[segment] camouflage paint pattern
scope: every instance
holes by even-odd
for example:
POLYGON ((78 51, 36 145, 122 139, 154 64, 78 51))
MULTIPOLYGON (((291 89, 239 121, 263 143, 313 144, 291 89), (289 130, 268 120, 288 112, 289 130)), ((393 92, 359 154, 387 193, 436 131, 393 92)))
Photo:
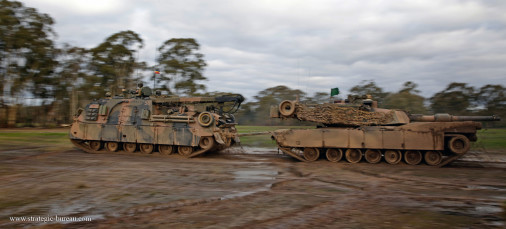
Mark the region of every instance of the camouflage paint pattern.
POLYGON ((242 96, 228 97, 197 97, 189 98, 167 97, 146 97, 124 98, 120 97, 100 99, 89 104, 75 117, 69 133, 71 140, 79 147, 92 152, 90 143, 94 142, 101 144, 112 142, 116 142, 120 145, 127 143, 139 144, 164 145, 176 147, 192 147, 193 154, 184 156, 197 156, 195 152, 199 154, 216 149, 222 149, 240 141, 235 126, 235 120, 232 114, 223 113, 220 106, 227 102, 236 102, 240 105, 243 100, 242 96), (199 146, 203 137, 207 137, 212 140, 213 147, 204 151, 199 146))

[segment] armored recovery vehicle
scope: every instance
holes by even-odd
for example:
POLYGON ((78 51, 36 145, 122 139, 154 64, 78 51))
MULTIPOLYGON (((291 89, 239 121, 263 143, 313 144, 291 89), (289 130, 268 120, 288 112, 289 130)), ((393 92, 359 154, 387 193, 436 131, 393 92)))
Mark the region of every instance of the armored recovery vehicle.
POLYGON ((367 98, 361 104, 339 103, 331 103, 312 105, 306 105, 296 101, 283 101, 277 106, 271 107, 271 118, 291 118, 318 123, 317 129, 285 129, 273 131, 272 136, 281 151, 301 161, 314 161, 325 155, 330 162, 338 162, 344 157, 349 163, 359 163, 363 158, 370 163, 378 163, 383 159, 390 164, 397 164, 403 159, 407 164, 414 165, 421 163, 423 159, 428 165, 443 166, 457 159, 469 151, 471 141, 477 141, 476 131, 481 129, 481 123, 476 121, 497 121, 501 119, 496 116, 454 116, 447 114, 424 115, 412 114, 399 110, 393 110, 378 108, 377 102, 367 98))
POLYGON ((161 154, 167 155, 177 152, 184 157, 194 157, 210 151, 224 149, 240 141, 235 127, 236 123, 233 114, 245 99, 240 95, 213 97, 172 97, 151 95, 151 90, 145 86, 137 93, 126 93, 122 96, 107 97, 90 103, 84 109, 80 109, 75 117, 70 129, 70 138, 73 144, 87 152, 107 151, 111 152, 122 151, 131 153, 138 152, 146 154, 150 154, 157 151, 161 154))

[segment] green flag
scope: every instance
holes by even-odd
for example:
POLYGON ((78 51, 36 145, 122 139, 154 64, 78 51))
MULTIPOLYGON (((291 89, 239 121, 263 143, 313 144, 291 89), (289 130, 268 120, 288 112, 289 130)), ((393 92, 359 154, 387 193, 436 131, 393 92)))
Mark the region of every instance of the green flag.
POLYGON ((332 88, 331 91, 330 95, 332 96, 337 95, 340 93, 339 90, 339 88, 332 88))

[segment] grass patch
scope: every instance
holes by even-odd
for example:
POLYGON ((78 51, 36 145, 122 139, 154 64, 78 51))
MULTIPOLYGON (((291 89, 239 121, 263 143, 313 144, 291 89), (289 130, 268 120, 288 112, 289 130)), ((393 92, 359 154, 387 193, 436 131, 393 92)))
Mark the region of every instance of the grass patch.
POLYGON ((494 150, 506 150, 506 129, 482 129, 477 132, 478 140, 477 142, 473 144, 473 149, 477 149, 477 150, 481 149, 494 150))
MULTIPOLYGON (((263 135, 245 136, 240 137, 242 147, 243 146, 256 147, 275 148, 276 144, 274 140, 271 139, 271 135, 267 133, 263 135)), ((243 134, 246 133, 264 132, 269 131, 274 131, 280 129, 302 129, 315 128, 312 126, 246 126, 238 125, 236 127, 239 133, 243 134)))
MULTIPOLYGON (((61 149, 64 148, 71 148, 72 146, 69 140, 68 133, 68 129, 57 129, 6 129, 0 130, 0 150, 15 149, 20 147, 24 148, 29 147, 44 147, 61 149)), ((490 150, 506 152, 506 129, 484 129, 478 131, 478 141, 473 144, 473 150, 490 150)), ((247 136, 241 137, 241 144, 244 146, 257 147, 276 147, 275 141, 272 140, 270 134, 267 133, 263 135, 247 136)), ((314 126, 246 126, 238 125, 236 127, 239 133, 249 133, 274 131, 280 129, 303 129, 314 128, 314 126)))
POLYGON ((239 133, 252 133, 257 132, 272 131, 280 129, 307 129, 314 128, 314 126, 247 126, 237 125, 236 127, 239 133))
MULTIPOLYGON (((478 141, 473 144, 473 149, 476 150, 493 150, 502 151, 506 152, 506 129, 483 129, 478 131, 478 141)), ((271 136, 269 133, 264 135, 246 136, 241 137, 241 143, 243 146, 260 147, 276 147, 275 141, 270 138, 271 136)), ((273 131, 279 129, 303 129, 314 128, 314 126, 243 126, 239 125, 236 127, 239 133, 251 133, 258 132, 273 131)))
POLYGON ((68 135, 68 129, 50 129, 46 130, 28 129, 7 129, 0 131, 0 150, 9 150, 11 149, 22 148, 43 147, 51 149, 52 148, 60 149, 65 148, 70 148, 71 146, 68 135))

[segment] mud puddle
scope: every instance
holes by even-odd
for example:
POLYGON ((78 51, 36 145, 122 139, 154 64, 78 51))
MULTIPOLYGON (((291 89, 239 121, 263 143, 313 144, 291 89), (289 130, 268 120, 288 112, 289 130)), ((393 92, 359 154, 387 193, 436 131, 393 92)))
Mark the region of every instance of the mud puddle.
MULTIPOLYGON (((39 223, 12 223, 8 216, 54 215, 63 216, 93 216, 94 222, 65 224, 66 228, 123 228, 127 227, 182 228, 278 227, 335 228, 349 227, 360 228, 432 228, 503 227, 506 207, 506 174, 503 169, 456 166, 441 168, 426 166, 409 166, 405 165, 332 163, 324 160, 311 163, 301 163, 277 154, 276 148, 234 147, 227 152, 190 159, 167 157, 141 157, 119 154, 90 154, 74 151, 57 154, 48 154, 43 157, 29 157, 22 160, 11 160, 6 156, 0 159, 0 227, 20 227, 45 226, 39 223)), ((17 153, 8 151, 9 156, 17 153)), ((25 153, 22 149, 19 156, 25 153)))

